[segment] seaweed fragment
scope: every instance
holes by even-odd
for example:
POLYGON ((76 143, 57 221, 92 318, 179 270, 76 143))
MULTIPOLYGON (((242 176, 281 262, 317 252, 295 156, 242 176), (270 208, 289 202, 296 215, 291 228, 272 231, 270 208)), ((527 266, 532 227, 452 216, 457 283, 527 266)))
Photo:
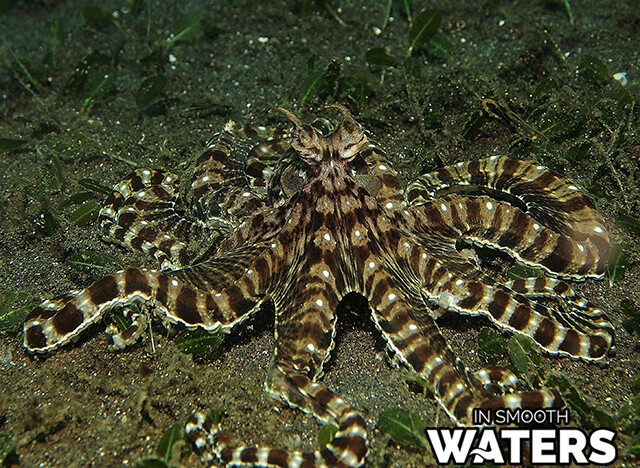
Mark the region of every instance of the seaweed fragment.
POLYGON ((379 414, 377 423, 380 430, 389 435, 397 442, 403 445, 414 448, 423 449, 427 447, 427 441, 425 431, 427 424, 419 415, 402 408, 389 408, 384 410, 379 414))

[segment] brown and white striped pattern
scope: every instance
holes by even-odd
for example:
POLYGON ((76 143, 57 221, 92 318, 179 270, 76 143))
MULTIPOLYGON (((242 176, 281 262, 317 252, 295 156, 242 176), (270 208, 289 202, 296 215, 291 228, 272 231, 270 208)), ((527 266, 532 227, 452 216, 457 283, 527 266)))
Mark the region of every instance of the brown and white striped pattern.
POLYGON ((148 169, 140 169, 132 173, 123 181, 116 185, 99 214, 99 224, 106 238, 130 248, 142 251, 155 258, 164 270, 176 269, 186 264, 192 253, 188 244, 197 239, 214 234, 213 230, 196 218, 187 214, 178 196, 178 177, 168 172, 148 169))
POLYGON ((423 223, 417 228, 425 232, 442 231, 445 236, 462 237, 472 242, 503 250, 527 264, 544 268, 554 275, 575 280, 589 276, 603 277, 609 241, 602 218, 578 187, 559 177, 543 166, 504 156, 493 156, 487 159, 457 164, 423 176, 408 187, 407 196, 415 211, 414 216, 423 223), (494 196, 502 194, 511 198, 515 205, 484 196, 452 196, 457 192, 478 193, 488 192, 494 196))
MULTIPOLYGON (((396 174, 382 152, 343 106, 332 106, 342 113, 342 123, 328 136, 285 110, 276 108, 294 124, 291 133, 261 129, 237 129, 231 124, 215 137, 181 186, 171 173, 142 169, 117 185, 100 214, 101 225, 111 239, 154 256, 164 270, 129 269, 106 277, 83 290, 55 297, 32 310, 25 323, 25 348, 34 353, 47 353, 73 340, 111 309, 139 304, 165 322, 228 332, 267 302, 275 307, 276 349, 265 387, 270 394, 340 429, 326 449, 306 453, 234 443, 230 435, 205 416, 198 413, 187 422, 187 431, 209 464, 217 460, 233 466, 304 467, 355 467, 363 465, 367 451, 365 422, 357 411, 319 382, 334 345, 336 310, 343 299, 357 295, 368 304, 374 323, 397 358, 429 382, 444 410, 459 424, 470 424, 473 408, 559 407, 565 404, 554 389, 523 391, 513 373, 498 367, 470 371, 446 343, 435 320, 444 312, 486 316, 501 328, 532 337, 547 352, 585 360, 602 360, 613 343, 613 328, 602 311, 576 294, 563 280, 601 276, 609 241, 599 214, 575 186, 533 163, 501 156, 460 164, 423 176, 404 193, 396 174), (456 240, 502 250, 522 262, 545 269, 551 277, 502 282, 485 274, 469 249, 457 251, 456 240)), ((138 338, 145 321, 139 314, 130 329, 115 335, 119 347, 138 338)))

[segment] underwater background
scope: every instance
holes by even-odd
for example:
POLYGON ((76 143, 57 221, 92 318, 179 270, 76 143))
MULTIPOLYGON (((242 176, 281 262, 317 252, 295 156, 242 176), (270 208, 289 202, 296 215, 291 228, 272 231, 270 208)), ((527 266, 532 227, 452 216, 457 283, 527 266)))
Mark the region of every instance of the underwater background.
MULTIPOLYGON (((577 290, 608 313, 616 329, 616 352, 598 365, 531 353, 520 368, 528 385, 549 381, 564 394, 578 428, 613 427, 618 433, 619 466, 638 466, 640 453, 640 382, 639 375, 640 287, 638 259, 640 228, 640 148, 638 94, 640 79, 640 9, 633 2, 584 0, 478 1, 340 0, 242 1, 0 1, 0 458, 6 466, 132 466, 151 456, 161 458, 166 465, 191 466, 201 463, 188 442, 180 442, 182 425, 193 411, 209 408, 224 412, 224 425, 238 441, 307 450, 316 448, 320 424, 311 417, 273 401, 262 387, 274 344, 272 318, 255 318, 216 349, 196 356, 180 352, 170 333, 157 323, 138 345, 113 353, 101 326, 93 327, 76 343, 46 357, 31 357, 22 349, 22 323, 30 308, 44 299, 81 287, 121 267, 147 265, 145 257, 101 240, 95 218, 108 189, 137 167, 163 168, 180 173, 201 153, 207 140, 229 120, 248 125, 286 126, 281 118, 268 115, 270 107, 286 107, 306 120, 336 115, 323 107, 334 102, 345 104, 382 145, 404 182, 448 164, 501 153, 536 161, 569 178, 590 196, 607 223, 613 244, 608 277, 574 285, 577 290), (162 445, 163 434, 177 435, 178 444, 162 445)), ((393 437, 378 427, 379 413, 396 406, 412 412, 427 426, 452 426, 452 422, 411 372, 395 368, 371 322, 350 317, 339 328, 336 347, 323 381, 363 413, 370 431, 369 466, 430 466, 435 460, 422 439, 393 437)), ((480 345, 478 338, 488 321, 445 316, 439 322, 454 349, 472 369, 516 358, 480 345)), ((505 277, 519 273, 501 256, 491 266, 505 277)))

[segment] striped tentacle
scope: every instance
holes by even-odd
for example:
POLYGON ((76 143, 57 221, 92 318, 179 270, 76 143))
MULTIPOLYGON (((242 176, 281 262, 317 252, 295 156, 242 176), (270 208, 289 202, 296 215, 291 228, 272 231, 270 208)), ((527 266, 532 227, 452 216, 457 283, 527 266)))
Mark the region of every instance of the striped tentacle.
MULTIPOLYGON (((613 329, 602 312, 576 296, 563 282, 549 280, 545 287, 526 289, 530 298, 495 282, 458 274, 450 269, 448 259, 445 264, 423 252, 424 262, 417 261, 420 249, 409 242, 396 246, 396 252, 405 251, 404 257, 423 280, 422 290, 426 301, 443 309, 464 314, 480 314, 488 316, 499 326, 531 337, 550 353, 567 355, 577 358, 595 360, 603 358, 612 345, 613 329), (551 308, 539 301, 543 291, 550 296, 553 287, 567 296, 568 309, 557 304, 551 308), (533 292, 538 291, 538 298, 533 292)), ((548 266, 555 271, 591 272, 600 258, 594 260, 593 245, 588 241, 570 244, 572 240, 539 225, 517 208, 483 196, 474 198, 454 197, 425 203, 411 208, 421 215, 416 217, 414 229, 432 236, 435 229, 446 233, 446 237, 453 239, 469 232, 480 232, 476 238, 493 239, 494 245, 508 245, 512 255, 548 266), (580 257, 582 251, 591 253, 580 257)), ((522 290, 527 283, 513 283, 522 290)))
POLYGON ((339 428, 333 439, 323 450, 311 452, 291 451, 262 446, 235 446, 229 435, 208 417, 198 412, 187 421, 186 432, 193 439, 199 453, 213 466, 214 456, 228 466, 295 468, 348 468, 362 466, 367 451, 365 421, 355 410, 323 385, 312 381, 305 375, 291 368, 285 369, 276 365, 271 371, 270 390, 277 391, 278 396, 286 395, 289 404, 311 412, 323 422, 337 424, 339 428))
POLYGON ((461 361, 457 359, 441 334, 434 320, 427 311, 418 323, 411 312, 417 309, 405 301, 401 291, 393 285, 383 269, 377 269, 367 279, 368 301, 371 308, 374 322, 397 359, 413 369, 431 384, 439 401, 450 416, 455 420, 463 424, 466 420, 468 408, 487 395, 470 380, 467 370, 461 361))
POLYGON ((602 310, 579 295, 566 282, 553 278, 540 278, 536 277, 515 280, 506 282, 505 286, 516 293, 523 296, 531 301, 532 305, 542 312, 550 311, 557 320, 565 326, 581 330, 590 330, 590 333, 602 333, 610 336, 610 346, 613 346, 614 334, 614 328, 606 315, 602 310), (544 302, 540 308, 540 301, 555 303, 554 307, 544 308, 544 302))
POLYGON ((245 172, 248 178, 252 190, 264 197, 267 193, 268 185, 274 169, 278 164, 283 155, 290 148, 289 141, 290 134, 286 130, 261 127, 244 127, 236 130, 236 134, 240 137, 252 143, 247 153, 245 165, 245 172))
POLYGON ((264 200, 267 190, 267 181, 271 175, 271 166, 289 146, 286 140, 286 132, 261 127, 255 128, 248 127, 236 129, 231 121, 223 131, 213 137, 206 150, 196 161, 189 178, 191 182, 187 196, 188 201, 201 218, 211 223, 228 223, 227 219, 237 220, 260 210, 266 206, 264 200))
MULTIPOLYGON (((167 273, 144 269, 130 269, 105 277, 83 290, 78 290, 49 300, 32 310, 24 324, 24 345, 31 352, 44 353, 55 349, 75 339, 88 327, 99 320, 111 309, 141 303, 154 309, 157 315, 167 322, 201 327, 212 330, 219 327, 228 332, 234 325, 248 316, 248 312, 256 310, 265 298, 263 291, 267 288, 266 282, 279 259, 275 258, 283 247, 273 239, 284 223, 286 206, 256 216, 239 226, 210 258, 205 257, 197 264, 167 273), (274 248, 277 244, 280 248, 278 252, 274 248)), ((141 329, 134 324, 125 334, 115 334, 116 339, 128 343, 131 337, 141 329)))
POLYGON ((266 388, 271 395, 318 418, 322 422, 335 424, 340 428, 333 439, 324 450, 312 452, 288 451, 263 446, 251 447, 234 445, 229 437, 203 415, 199 414, 191 418, 187 425, 187 431, 194 440, 197 448, 206 457, 210 451, 224 463, 233 466, 303 467, 356 467, 362 465, 366 452, 366 431, 365 422, 358 412, 322 384, 314 381, 322 375, 322 367, 332 349, 335 330, 335 311, 339 300, 335 292, 335 274, 329 272, 326 266, 306 265, 299 268, 308 273, 301 276, 295 284, 282 290, 282 295, 276 299, 276 328, 277 344, 274 361, 269 370, 266 388))
POLYGON ((473 374, 477 381, 485 387, 490 393, 495 394, 497 390, 502 393, 507 394, 520 391, 521 387, 519 380, 513 372, 505 368, 497 366, 490 366, 474 371, 473 374))
POLYGON ((464 280, 453 275, 444 267, 439 265, 432 270, 431 275, 427 276, 423 291, 426 300, 446 310, 464 314, 476 315, 480 314, 489 317, 496 325, 531 337, 546 351, 553 354, 562 354, 581 359, 592 360, 602 359, 610 348, 613 340, 613 332, 609 322, 597 315, 599 320, 591 320, 587 326, 576 321, 568 320, 561 314, 537 302, 532 302, 499 284, 489 285, 473 280, 464 280))
POLYGON ((539 298, 554 299, 561 298, 568 301, 572 301, 581 308, 584 308, 586 302, 576 291, 572 289, 570 285, 560 279, 543 277, 530 277, 514 280, 510 280, 504 283, 506 287, 528 298, 539 298))
POLYGON ((214 136, 206 151, 202 153, 195 162, 194 168, 188 175, 187 179, 190 183, 186 196, 187 202, 193 209, 199 218, 210 224, 229 224, 229 219, 236 220, 239 214, 256 212, 264 207, 264 202, 255 194, 251 192, 249 181, 244 171, 247 154, 251 146, 236 137, 232 123, 229 123, 222 132, 214 136), (239 211, 240 207, 232 203, 242 201, 242 208, 248 211, 239 211))
POLYGON ((113 191, 107 199, 99 214, 100 227, 106 238, 132 249, 142 251, 156 258, 164 271, 174 269, 184 266, 192 254, 189 244, 206 236, 210 236, 215 232, 194 218, 188 216, 181 205, 178 194, 178 180, 175 175, 163 171, 147 169, 138 169, 114 187, 113 191))
MULTIPOLYGON (((298 370, 306 373, 315 380, 321 377, 323 364, 329 358, 329 354, 334 344, 333 338, 335 333, 336 311, 339 301, 335 286, 336 276, 331 267, 310 262, 300 266, 301 273, 293 283, 282 289, 282 294, 273 294, 276 310, 276 335, 278 339, 275 353, 277 362, 292 362, 298 370)), ((321 249, 315 249, 317 253, 321 249)))
MULTIPOLYGON (((418 309, 403 299, 402 291, 394 287, 389 278, 381 272, 373 276, 369 300, 373 313, 374 322, 385 338, 389 346, 404 363, 412 368, 433 387, 436 397, 449 416, 460 425, 472 425, 472 413, 475 408, 533 408, 562 407, 564 403, 557 392, 544 388, 537 391, 527 392, 518 391, 499 396, 491 395, 485 387, 487 380, 478 381, 455 355, 442 336, 435 321, 428 311, 418 309)), ((505 391, 515 390, 515 385, 509 381, 505 391)))
MULTIPOLYGON (((311 414, 324 423, 336 424, 339 428, 334 438, 325 449, 309 454, 288 454, 289 460, 302 459, 315 460, 308 466, 354 467, 362 465, 366 452, 366 428, 364 420, 357 411, 316 380, 322 376, 322 367, 334 345, 335 324, 336 318, 335 313, 339 300, 336 291, 336 276, 330 265, 311 261, 299 268, 306 273, 299 277, 294 286, 288 289, 287 294, 276 301, 276 330, 277 342, 274 363, 270 369, 266 385, 267 391, 276 398, 282 399, 290 405, 311 414)), ((308 247, 322 257, 322 245, 314 247, 308 247)), ((297 466, 284 464, 279 466, 297 466)))
POLYGON ((113 322, 108 324, 105 330, 111 337, 112 344, 108 348, 113 351, 121 350, 133 344, 139 340, 142 335, 147 329, 149 322, 148 310, 143 310, 134 306, 124 306, 121 310, 124 317, 129 321, 129 325, 123 331, 113 322))
POLYGON ((201 327, 209 330, 222 329, 227 332, 237 323, 247 317, 249 313, 257 309, 265 298, 259 291, 259 280, 251 269, 243 273, 240 268, 222 273, 227 262, 222 257, 217 265, 215 261, 188 269, 167 274, 153 270, 141 269, 128 269, 105 277, 85 289, 74 291, 47 301, 33 309, 26 318, 24 326, 24 345, 30 352, 43 353, 51 351, 75 339, 88 327, 102 318, 107 311, 116 307, 126 307, 139 302, 150 308, 166 322, 182 324, 189 327, 201 327), (191 282, 212 287, 205 290, 194 287, 191 282))
POLYGON ((386 217, 377 217, 375 232, 384 233, 383 237, 372 237, 368 256, 362 256, 362 264, 358 266, 364 277, 363 289, 371 309, 374 322, 397 359, 413 369, 431 385, 439 402, 452 419, 462 425, 471 424, 471 409, 492 398, 448 346, 435 321, 433 312, 425 307, 420 291, 422 276, 428 269, 432 269, 439 263, 433 257, 407 241, 393 226, 386 217), (378 256, 371 251, 379 251, 378 256))
POLYGON ((415 227, 419 232, 426 233, 425 237, 444 236, 453 245, 456 238, 461 238, 475 244, 499 249, 529 266, 543 268, 552 275, 575 280, 583 279, 587 276, 599 276, 604 260, 598 256, 602 254, 589 242, 580 242, 554 231, 539 223, 518 208, 485 196, 473 197, 459 197, 455 196, 420 205, 412 208, 416 216, 415 227))
POLYGON ((453 225, 456 232, 471 241, 501 249, 530 265, 543 267, 555 275, 572 279, 582 279, 587 276, 601 277, 604 271, 609 242, 603 221, 591 202, 576 187, 542 166, 504 156, 496 156, 486 159, 450 166, 422 177, 408 188, 408 198, 417 216, 428 218, 420 228, 431 232, 443 229, 450 235, 449 225, 453 225), (479 191, 500 198, 510 198, 517 206, 486 197, 453 197, 427 202, 426 200, 456 192, 475 193, 479 191))

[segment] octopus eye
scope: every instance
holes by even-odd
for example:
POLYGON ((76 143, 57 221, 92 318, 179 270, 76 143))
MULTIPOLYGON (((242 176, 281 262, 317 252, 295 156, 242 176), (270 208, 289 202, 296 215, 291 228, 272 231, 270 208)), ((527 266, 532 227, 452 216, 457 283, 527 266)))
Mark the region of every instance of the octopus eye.
POLYGON ((344 144, 340 151, 340 155, 341 159, 350 160, 354 158, 367 142, 366 134, 365 136, 363 133, 357 141, 350 141, 344 144))

